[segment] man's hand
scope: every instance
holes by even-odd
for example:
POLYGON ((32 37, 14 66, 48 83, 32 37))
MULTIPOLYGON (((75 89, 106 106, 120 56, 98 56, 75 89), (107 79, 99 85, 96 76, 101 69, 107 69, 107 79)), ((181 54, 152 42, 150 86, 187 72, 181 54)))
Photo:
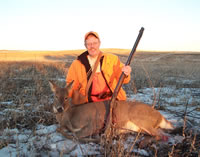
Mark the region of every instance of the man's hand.
POLYGON ((132 69, 131 68, 128 64, 127 66, 123 66, 122 69, 122 73, 123 71, 126 76, 130 75, 132 69))

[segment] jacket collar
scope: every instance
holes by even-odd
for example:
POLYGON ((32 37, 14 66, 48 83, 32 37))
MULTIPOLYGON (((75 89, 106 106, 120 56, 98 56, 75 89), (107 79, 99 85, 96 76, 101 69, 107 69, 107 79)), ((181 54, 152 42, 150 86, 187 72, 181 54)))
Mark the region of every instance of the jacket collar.
MULTIPOLYGON (((89 62, 87 58, 88 53, 89 55, 88 51, 86 51, 84 52, 76 58, 84 65, 86 69, 86 72, 87 74, 90 69, 91 68, 89 62)), ((87 76, 88 81, 89 80, 91 73, 88 75, 87 76)))

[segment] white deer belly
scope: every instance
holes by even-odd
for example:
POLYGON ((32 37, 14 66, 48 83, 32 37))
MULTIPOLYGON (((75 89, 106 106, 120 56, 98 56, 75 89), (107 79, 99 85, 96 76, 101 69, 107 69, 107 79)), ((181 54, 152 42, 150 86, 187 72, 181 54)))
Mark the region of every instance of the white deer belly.
POLYGON ((121 127, 120 132, 120 133, 133 132, 131 131, 138 132, 139 132, 140 128, 132 122, 130 121, 128 121, 125 125, 121 127))

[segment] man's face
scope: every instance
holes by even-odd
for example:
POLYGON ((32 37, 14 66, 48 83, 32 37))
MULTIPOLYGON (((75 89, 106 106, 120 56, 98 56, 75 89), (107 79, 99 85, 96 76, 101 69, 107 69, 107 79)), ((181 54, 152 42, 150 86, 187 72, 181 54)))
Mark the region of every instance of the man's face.
POLYGON ((100 52, 99 47, 100 47, 100 43, 99 39, 92 35, 89 35, 86 40, 85 43, 86 49, 87 47, 88 52, 91 57, 95 57, 98 56, 99 52, 100 52))

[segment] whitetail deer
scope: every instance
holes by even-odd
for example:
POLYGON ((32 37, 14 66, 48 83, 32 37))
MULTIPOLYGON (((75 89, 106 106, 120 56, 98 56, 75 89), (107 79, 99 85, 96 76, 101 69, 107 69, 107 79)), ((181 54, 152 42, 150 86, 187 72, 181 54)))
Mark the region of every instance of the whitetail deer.
MULTIPOLYGON (((73 84, 73 81, 64 88, 60 88, 54 83, 50 81, 50 86, 52 91, 54 92, 56 103, 54 103, 54 111, 56 114, 56 118, 60 125, 60 129, 63 130, 67 129, 75 134, 78 138, 86 137, 94 134, 99 132, 104 127, 107 117, 109 113, 109 101, 96 102, 77 105, 70 105, 68 94, 73 84)), ((134 131, 135 132, 143 132, 156 137, 158 139, 163 138, 163 132, 158 128, 167 129, 172 129, 174 128, 172 124, 162 116, 159 112, 148 105, 140 102, 122 101, 116 101, 115 109, 114 107, 113 112, 113 122, 115 125, 115 127, 118 131, 118 133, 125 133, 134 131)))

